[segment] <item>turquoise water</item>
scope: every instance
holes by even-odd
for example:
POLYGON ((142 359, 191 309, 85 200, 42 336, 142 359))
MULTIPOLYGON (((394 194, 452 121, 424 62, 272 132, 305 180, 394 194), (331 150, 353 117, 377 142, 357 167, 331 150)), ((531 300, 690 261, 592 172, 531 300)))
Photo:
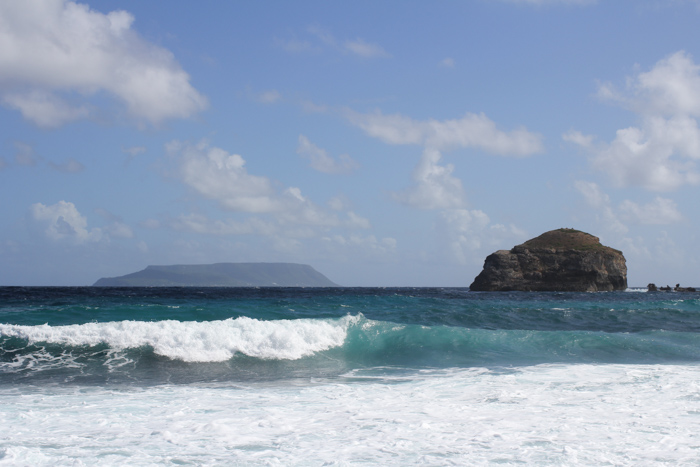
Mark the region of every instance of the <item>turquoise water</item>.
POLYGON ((0 464, 79 465, 98 458, 103 465, 179 463, 202 465, 229 463, 247 465, 456 464, 526 463, 546 464, 607 463, 631 466, 639 462, 693 465, 700 451, 700 317, 700 293, 477 293, 457 288, 248 288, 28 288, 0 287, 0 425, 10 428, 10 434, 0 438, 0 464))

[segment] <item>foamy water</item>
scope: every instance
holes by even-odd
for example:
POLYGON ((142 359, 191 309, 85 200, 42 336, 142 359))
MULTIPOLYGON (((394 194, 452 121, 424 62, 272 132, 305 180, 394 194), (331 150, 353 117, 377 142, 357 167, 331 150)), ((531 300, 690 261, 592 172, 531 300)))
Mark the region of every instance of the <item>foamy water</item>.
POLYGON ((698 465, 700 457, 700 294, 626 293, 577 294, 537 293, 474 294, 462 289, 178 289, 0 288, 0 465, 42 466, 119 465, 399 465, 698 465))
POLYGON ((63 345, 72 347, 106 345, 115 350, 131 349, 148 346, 158 355, 189 362, 218 362, 228 360, 238 353, 262 359, 297 359, 343 344, 350 324, 358 321, 358 317, 348 316, 338 320, 312 320, 308 319, 292 320, 262 321, 246 317, 208 322, 184 322, 169 320, 154 322, 128 321, 59 326, 40 325, 32 326, 0 324, 0 337, 13 337, 26 340, 30 344, 42 343, 63 345))
POLYGON ((517 369, 446 369, 402 372, 390 369, 357 370, 336 380, 253 386, 162 386, 142 389, 66 388, 37 388, 31 392, 5 388, 1 390, 0 426, 13 428, 0 436, 0 465, 143 465, 166 464, 227 465, 474 465, 527 463, 533 465, 697 465, 700 454, 700 367, 693 365, 542 365, 517 369))

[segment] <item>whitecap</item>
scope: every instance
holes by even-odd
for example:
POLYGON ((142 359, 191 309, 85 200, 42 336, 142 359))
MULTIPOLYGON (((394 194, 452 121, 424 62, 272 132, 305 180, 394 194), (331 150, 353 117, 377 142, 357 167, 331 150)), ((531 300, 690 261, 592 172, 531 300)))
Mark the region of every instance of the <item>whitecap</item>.
POLYGON ((336 320, 305 319, 265 321, 244 317, 215 321, 202 322, 169 320, 150 322, 128 320, 119 322, 89 323, 77 325, 55 326, 47 325, 31 326, 0 324, 0 336, 25 339, 31 344, 44 343, 68 346, 87 346, 108 345, 111 349, 120 350, 150 346, 156 354, 188 362, 206 362, 225 361, 239 354, 264 359, 280 359, 295 360, 326 350, 343 345, 349 326, 359 321, 360 316, 347 316, 336 320))

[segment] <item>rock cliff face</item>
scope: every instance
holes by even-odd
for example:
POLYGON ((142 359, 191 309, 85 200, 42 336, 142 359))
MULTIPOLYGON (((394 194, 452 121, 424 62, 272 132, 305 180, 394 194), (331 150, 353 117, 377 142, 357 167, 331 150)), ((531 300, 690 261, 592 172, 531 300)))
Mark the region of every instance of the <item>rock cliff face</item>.
POLYGON ((572 229, 558 229, 543 234, 511 249, 497 251, 486 258, 483 270, 469 287, 474 291, 577 291, 586 292, 624 290, 627 288, 627 271, 625 258, 620 251, 602 245, 597 237, 572 229))

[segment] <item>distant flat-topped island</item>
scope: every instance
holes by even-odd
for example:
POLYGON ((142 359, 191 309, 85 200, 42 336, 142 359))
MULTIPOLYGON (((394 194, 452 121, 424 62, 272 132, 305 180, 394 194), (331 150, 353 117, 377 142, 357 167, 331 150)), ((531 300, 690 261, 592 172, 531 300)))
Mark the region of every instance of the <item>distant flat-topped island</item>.
POLYGON ((109 278, 102 278, 95 282, 92 286, 103 287, 335 287, 339 286, 309 265, 292 263, 218 263, 214 264, 192 265, 147 266, 144 270, 122 276, 109 278))

